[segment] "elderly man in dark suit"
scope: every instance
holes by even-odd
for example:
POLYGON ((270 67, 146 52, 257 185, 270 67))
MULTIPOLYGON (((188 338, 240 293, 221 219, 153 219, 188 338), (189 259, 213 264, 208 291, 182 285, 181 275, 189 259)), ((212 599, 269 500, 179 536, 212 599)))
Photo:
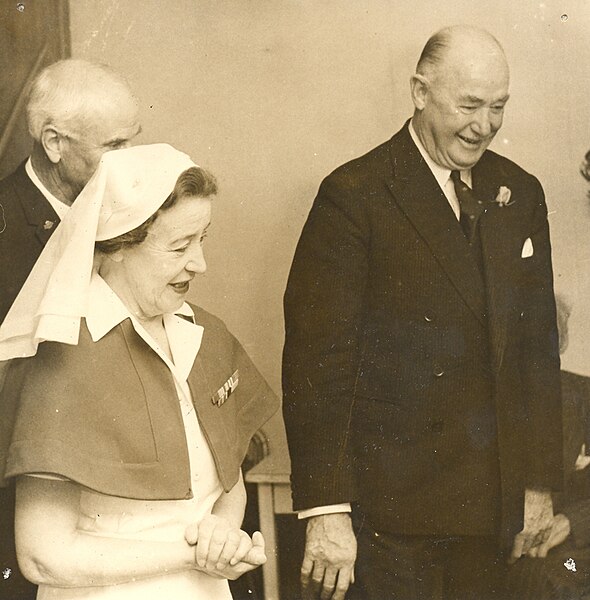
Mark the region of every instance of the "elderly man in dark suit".
MULTIPOLYGON (((0 182, 0 323, 2 322, 47 241, 63 216, 92 175, 104 151, 127 146, 139 131, 138 103, 125 80, 108 66, 81 60, 68 59, 53 64, 42 71, 32 84, 27 106, 27 124, 33 140, 32 154, 10 175, 0 182)), ((14 491, 13 487, 0 490, 0 563, 5 575, 0 582, 0 597, 14 600, 35 598, 36 588, 24 580, 17 567, 14 545, 14 491)), ((0 364, 0 395, 2 386, 2 368, 0 364)))
POLYGON ((139 131, 138 104, 125 80, 108 66, 80 60, 69 59, 54 63, 41 72, 32 85, 27 107, 27 123, 34 143, 31 157, 20 165, 15 172, 0 182, 0 322, 2 321, 40 253, 59 221, 93 173, 104 151, 126 146, 139 131))
POLYGON ((502 125, 510 80, 504 52, 495 38, 480 29, 462 26, 440 30, 426 44, 411 82, 414 117, 387 142, 338 169, 323 181, 297 247, 285 296, 284 411, 291 457, 294 507, 308 523, 301 579, 307 596, 342 598, 354 578, 353 597, 373 600, 428 598, 488 600, 501 592, 506 557, 514 560, 543 542, 553 517, 550 491, 562 485, 559 361, 546 204, 540 182, 511 161, 486 149, 502 125))

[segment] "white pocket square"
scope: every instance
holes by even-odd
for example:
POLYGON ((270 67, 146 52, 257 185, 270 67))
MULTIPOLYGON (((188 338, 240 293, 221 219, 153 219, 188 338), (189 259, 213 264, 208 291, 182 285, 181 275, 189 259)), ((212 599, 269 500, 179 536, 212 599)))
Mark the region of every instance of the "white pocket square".
POLYGON ((521 254, 521 258, 528 258, 534 255, 534 250, 531 238, 527 238, 524 243, 522 249, 521 254))

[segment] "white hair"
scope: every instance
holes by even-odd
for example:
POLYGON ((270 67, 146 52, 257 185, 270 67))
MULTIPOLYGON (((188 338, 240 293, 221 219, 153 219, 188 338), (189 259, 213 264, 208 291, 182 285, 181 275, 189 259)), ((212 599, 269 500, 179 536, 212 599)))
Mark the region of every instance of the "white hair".
POLYGON ((33 81, 29 93, 26 113, 29 132, 35 140, 39 142, 44 127, 50 123, 63 133, 82 132, 98 114, 104 114, 104 106, 116 108, 118 100, 124 97, 134 97, 126 80, 108 65, 77 59, 65 59, 52 64, 45 68, 33 81))

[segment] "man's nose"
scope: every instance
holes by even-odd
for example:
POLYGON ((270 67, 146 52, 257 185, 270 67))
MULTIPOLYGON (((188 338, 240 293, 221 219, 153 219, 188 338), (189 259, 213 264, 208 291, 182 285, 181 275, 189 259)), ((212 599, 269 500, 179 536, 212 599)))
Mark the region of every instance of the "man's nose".
POLYGON ((475 113, 475 119, 474 117, 473 127, 475 131, 479 136, 484 137, 490 135, 492 131, 499 129, 499 125, 495 126, 495 121, 488 107, 480 107, 475 113))
POLYGON ((190 253, 189 259, 185 267, 186 270, 194 273, 201 274, 206 273, 207 266, 204 255, 203 249, 201 245, 197 245, 197 247, 190 253))

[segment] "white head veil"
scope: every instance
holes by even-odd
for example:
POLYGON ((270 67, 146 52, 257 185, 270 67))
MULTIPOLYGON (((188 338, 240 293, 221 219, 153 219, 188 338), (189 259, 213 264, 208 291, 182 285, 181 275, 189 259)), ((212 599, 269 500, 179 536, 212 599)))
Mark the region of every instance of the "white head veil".
POLYGON ((153 215, 171 193, 180 174, 189 168, 196 166, 187 155, 166 144, 154 144, 111 151, 104 154, 96 171, 50 239, 38 259, 0 328, 0 360, 34 355, 41 341, 55 341, 74 345, 78 343, 80 319, 87 314, 88 293, 93 264, 95 242, 110 239, 132 230, 153 215))

